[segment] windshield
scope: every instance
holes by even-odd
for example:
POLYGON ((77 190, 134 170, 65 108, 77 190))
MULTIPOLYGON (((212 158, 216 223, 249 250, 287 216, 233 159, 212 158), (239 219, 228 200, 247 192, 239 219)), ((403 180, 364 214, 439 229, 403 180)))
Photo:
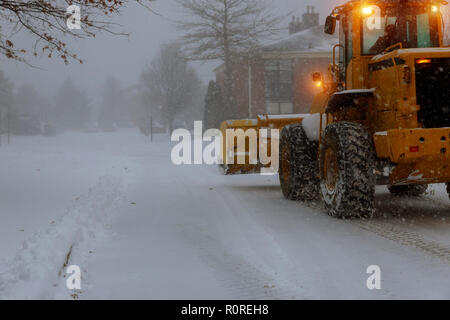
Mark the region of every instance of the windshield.
POLYGON ((407 7, 400 15, 398 7, 391 7, 381 8, 377 6, 371 6, 373 14, 363 19, 362 24, 362 52, 363 55, 374 55, 379 54, 389 47, 401 43, 403 48, 418 48, 439 47, 439 42, 437 28, 437 15, 430 12, 425 7, 407 7))

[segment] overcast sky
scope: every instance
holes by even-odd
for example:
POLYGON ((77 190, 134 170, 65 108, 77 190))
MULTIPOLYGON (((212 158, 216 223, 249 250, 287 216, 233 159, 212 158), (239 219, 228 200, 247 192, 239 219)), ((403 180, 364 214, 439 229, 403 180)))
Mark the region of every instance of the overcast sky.
MULTIPOLYGON (((105 34, 99 35, 94 39, 80 40, 69 42, 70 46, 76 50, 79 57, 86 61, 83 65, 73 62, 68 66, 57 59, 51 60, 44 58, 34 63, 44 70, 34 69, 28 66, 8 60, 2 59, 0 63, 0 68, 5 71, 18 87, 24 84, 29 83, 33 85, 45 96, 52 97, 62 81, 69 76, 84 90, 92 97, 103 84, 105 79, 109 75, 114 75, 125 87, 136 83, 143 66, 150 61, 157 51, 162 43, 176 39, 180 36, 177 32, 175 25, 170 21, 179 17, 180 13, 173 0, 156 0, 151 7, 162 16, 156 15, 136 5, 131 5, 123 11, 122 15, 114 20, 118 22, 132 35, 128 37, 119 37, 105 34)), ((336 4, 344 2, 340 0, 274 0, 274 6, 282 13, 294 11, 297 16, 306 11, 306 5, 314 5, 321 14, 320 19, 323 24, 326 15, 331 11, 332 3, 336 4)), ((197 66, 202 78, 205 82, 212 78, 213 63, 205 66, 197 66)))

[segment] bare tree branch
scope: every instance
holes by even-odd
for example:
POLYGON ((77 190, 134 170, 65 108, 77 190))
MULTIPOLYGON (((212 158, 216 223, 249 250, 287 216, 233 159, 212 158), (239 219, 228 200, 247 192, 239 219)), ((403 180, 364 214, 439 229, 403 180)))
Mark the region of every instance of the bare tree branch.
POLYGON ((0 55, 23 62, 27 62, 27 53, 36 56, 44 54, 51 58, 55 55, 61 58, 66 64, 72 59, 83 63, 74 52, 67 47, 66 38, 82 38, 95 37, 95 34, 102 31, 117 35, 125 35, 124 31, 118 30, 119 25, 112 22, 112 16, 117 15, 128 2, 135 2, 148 9, 150 0, 56 0, 52 1, 44 0, 0 0, 0 55), (67 26, 67 21, 70 16, 67 12, 67 8, 72 5, 80 7, 81 19, 80 30, 70 30, 67 26), (26 32, 31 35, 34 40, 34 45, 27 47, 19 47, 14 40, 20 32, 26 32))
MULTIPOLYGON (((258 47, 263 40, 274 39, 281 29, 279 25, 286 16, 275 14, 271 1, 265 0, 176 0, 187 16, 185 20, 179 22, 179 30, 184 32, 183 41, 184 46, 183 51, 188 59, 197 60, 220 60, 224 62, 226 70, 224 100, 226 108, 233 108, 232 93, 232 66, 234 58, 243 53, 250 53, 258 47)), ((237 113, 232 111, 231 117, 237 113)))

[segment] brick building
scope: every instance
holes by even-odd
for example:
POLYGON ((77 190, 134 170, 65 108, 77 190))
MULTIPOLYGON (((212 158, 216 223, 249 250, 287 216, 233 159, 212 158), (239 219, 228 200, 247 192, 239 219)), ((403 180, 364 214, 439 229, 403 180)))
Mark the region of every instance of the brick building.
MULTIPOLYGON (((238 60, 234 61, 233 72, 233 95, 240 111, 240 116, 252 118, 259 114, 287 114, 308 112, 314 96, 318 91, 311 79, 311 74, 317 70, 326 73, 332 58, 332 47, 339 42, 336 36, 325 35, 323 26, 319 26, 319 19, 313 8, 308 8, 308 12, 303 15, 302 31, 294 33, 283 39, 262 45, 251 57, 247 55, 241 55, 238 60)), ((223 87, 225 74, 223 64, 215 70, 217 82, 223 87)), ((289 30, 293 30, 292 21, 289 30)))

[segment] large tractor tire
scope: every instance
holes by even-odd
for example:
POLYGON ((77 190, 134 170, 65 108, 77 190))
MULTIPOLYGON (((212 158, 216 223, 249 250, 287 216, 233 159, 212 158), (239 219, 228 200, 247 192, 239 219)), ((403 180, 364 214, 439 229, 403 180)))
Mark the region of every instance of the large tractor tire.
POLYGON ((450 183, 448 183, 446 184, 447 190, 447 192, 450 198, 450 183))
POLYGON ((281 133, 280 142, 280 163, 279 174, 282 191, 285 198, 298 201, 313 201, 319 199, 318 159, 317 161, 318 142, 309 140, 301 123, 284 127, 281 133))
POLYGON ((367 218, 371 218, 374 212, 374 203, 376 178, 374 173, 375 163, 375 153, 371 135, 365 127, 359 124, 350 122, 340 122, 329 125, 326 129, 321 145, 319 160, 320 168, 320 184, 322 196, 329 215, 338 218, 350 218, 354 217, 367 218))
POLYGON ((402 197, 417 197, 423 195, 427 191, 428 187, 428 185, 404 185, 402 186, 389 186, 388 188, 391 194, 395 196, 402 197))

